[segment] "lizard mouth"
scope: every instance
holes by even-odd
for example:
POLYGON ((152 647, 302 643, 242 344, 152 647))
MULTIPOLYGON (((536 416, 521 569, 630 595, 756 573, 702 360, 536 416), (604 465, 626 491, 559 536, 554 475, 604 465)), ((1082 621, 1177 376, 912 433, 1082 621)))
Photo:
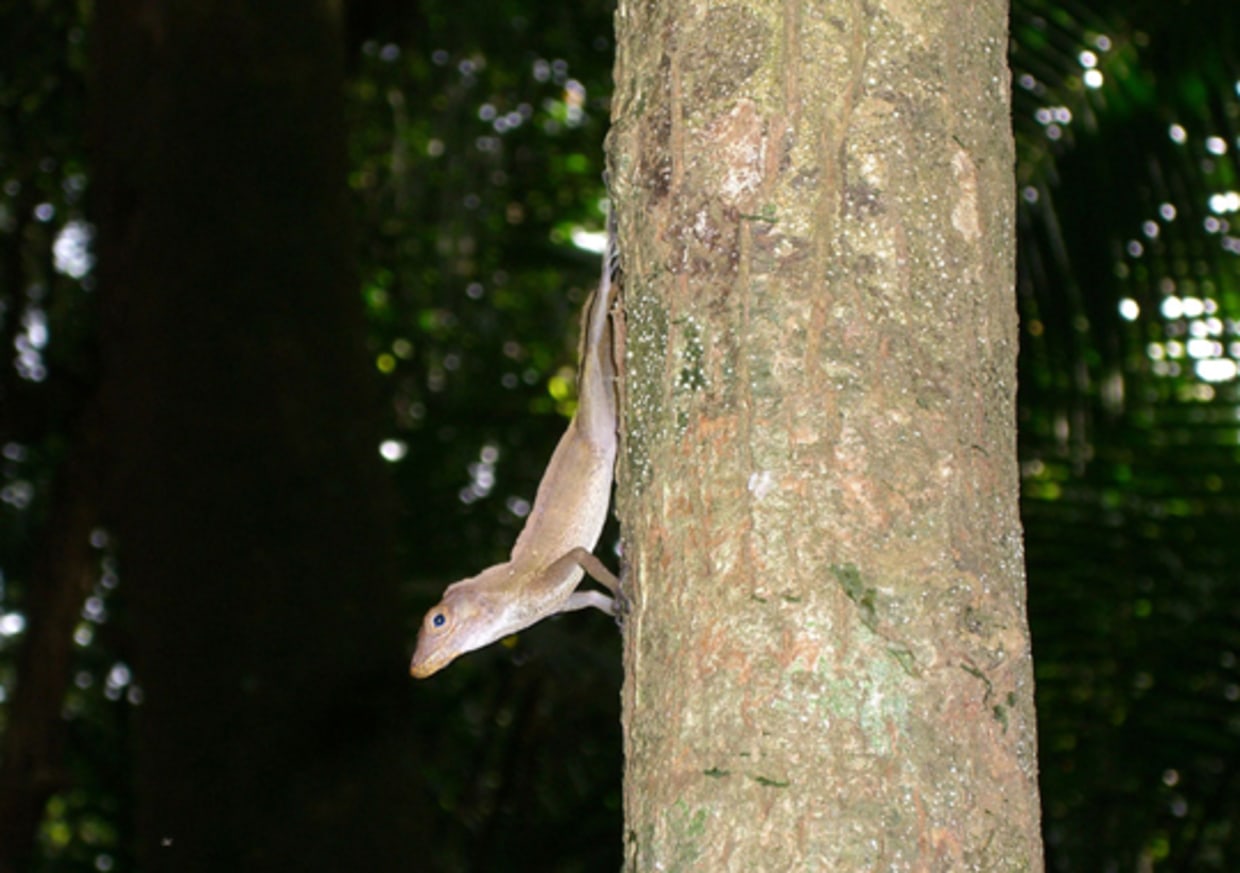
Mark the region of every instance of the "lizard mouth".
POLYGON ((430 654, 419 652, 415 652, 410 665, 410 673, 414 678, 421 679, 427 678, 445 667, 453 660, 454 656, 437 653, 430 654))

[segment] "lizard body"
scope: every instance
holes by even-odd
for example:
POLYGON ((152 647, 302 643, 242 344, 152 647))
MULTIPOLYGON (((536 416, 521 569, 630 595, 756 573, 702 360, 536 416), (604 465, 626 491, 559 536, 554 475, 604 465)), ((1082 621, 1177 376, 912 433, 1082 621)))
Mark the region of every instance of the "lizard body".
POLYGON ((607 518, 617 445, 616 374, 612 351, 613 331, 610 319, 616 258, 614 219, 608 219, 608 239, 600 284, 585 307, 580 348, 579 396, 577 410, 553 454, 537 490, 533 506, 506 562, 491 566, 475 576, 450 584, 439 602, 423 619, 410 672, 415 678, 429 677, 459 656, 482 647, 555 614, 590 607, 614 613, 614 599, 599 591, 576 591, 585 570, 616 594, 619 583, 592 553, 607 518))

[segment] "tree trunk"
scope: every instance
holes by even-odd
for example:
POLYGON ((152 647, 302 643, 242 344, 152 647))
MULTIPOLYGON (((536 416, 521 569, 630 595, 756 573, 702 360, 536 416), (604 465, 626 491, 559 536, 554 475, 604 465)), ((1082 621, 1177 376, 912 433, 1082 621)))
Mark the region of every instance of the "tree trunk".
POLYGON ((620 1, 611 155, 613 188, 620 216, 627 348, 620 500, 632 608, 625 633, 626 861, 628 870, 1041 870, 1032 668, 1026 620, 1015 440, 1014 211, 1005 2, 758 3, 717 6, 620 1))
POLYGON ((348 217, 337 5, 283 1, 241 5, 133 0, 99 5, 97 37, 99 253, 109 458, 108 504, 118 538, 122 593, 132 607, 135 681, 142 687, 136 784, 139 867, 147 871, 408 870, 416 862, 406 742, 397 734, 406 655, 393 577, 370 372, 367 364, 348 217))

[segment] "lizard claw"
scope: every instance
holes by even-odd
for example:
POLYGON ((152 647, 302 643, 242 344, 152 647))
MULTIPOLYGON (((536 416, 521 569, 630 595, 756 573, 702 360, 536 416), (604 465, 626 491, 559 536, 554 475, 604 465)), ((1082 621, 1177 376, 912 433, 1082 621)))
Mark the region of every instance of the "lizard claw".
POLYGON ((632 610, 632 602, 626 593, 629 570, 627 562, 622 561, 617 585, 613 593, 613 612, 617 625, 622 628, 632 610))

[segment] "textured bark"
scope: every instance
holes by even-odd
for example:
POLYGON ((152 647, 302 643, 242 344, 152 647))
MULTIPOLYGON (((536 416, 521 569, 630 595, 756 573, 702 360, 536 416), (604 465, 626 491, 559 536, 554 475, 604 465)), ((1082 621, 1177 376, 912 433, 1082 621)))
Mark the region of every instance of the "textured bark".
POLYGON ((371 378, 364 345, 361 303, 353 273, 341 98, 342 66, 337 4, 282 0, 253 4, 132 0, 99 5, 97 34, 99 267, 110 467, 105 496, 117 536, 121 587, 133 611, 133 673, 145 696, 137 711, 137 858, 147 871, 407 870, 415 865, 417 817, 399 703, 407 691, 403 632, 393 576, 371 378))
POLYGON ((620 0, 611 180, 621 219, 628 363, 620 499, 633 608, 625 633, 626 861, 628 870, 1041 870, 1031 659, 1026 621, 1015 443, 1014 211, 1005 2, 856 2, 648 3, 620 0))

